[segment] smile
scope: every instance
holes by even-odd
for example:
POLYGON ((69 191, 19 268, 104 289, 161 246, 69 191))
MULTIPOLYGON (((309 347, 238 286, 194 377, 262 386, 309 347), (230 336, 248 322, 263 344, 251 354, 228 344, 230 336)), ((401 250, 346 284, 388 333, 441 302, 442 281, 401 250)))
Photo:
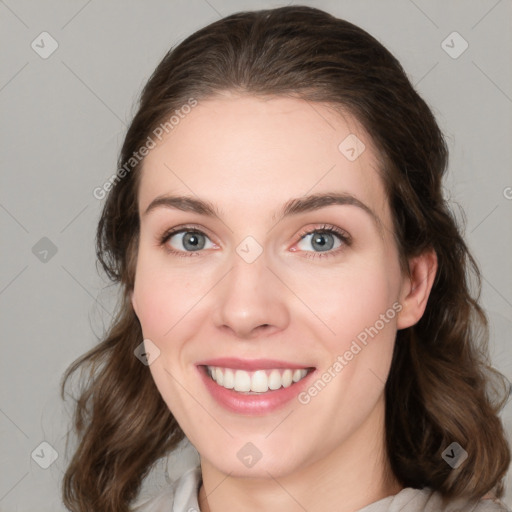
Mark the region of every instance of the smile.
POLYGON ((234 369, 215 366, 207 366, 207 372, 212 379, 219 385, 227 389, 232 389, 238 392, 250 394, 255 393, 264 393, 290 387, 294 383, 298 382, 304 378, 308 373, 308 369, 261 369, 254 371, 247 371, 239 369, 234 369))
POLYGON ((296 398, 300 392, 304 390, 315 377, 316 371, 315 367, 297 364, 283 361, 258 359, 259 360, 245 360, 234 358, 220 358, 215 360, 203 361, 196 365, 200 377, 206 389, 215 402, 224 409, 232 413, 253 416, 259 416, 269 414, 281 409, 288 405, 296 404, 296 398))

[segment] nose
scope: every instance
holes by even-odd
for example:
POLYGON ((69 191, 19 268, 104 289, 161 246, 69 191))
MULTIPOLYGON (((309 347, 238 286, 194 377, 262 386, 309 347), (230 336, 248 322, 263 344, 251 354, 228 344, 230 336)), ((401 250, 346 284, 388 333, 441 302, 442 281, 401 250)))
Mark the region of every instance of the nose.
POLYGON ((215 302, 217 306, 214 312, 214 322, 216 327, 227 332, 240 339, 252 339, 258 336, 273 334, 286 328, 290 319, 288 304, 288 290, 276 276, 276 271, 269 268, 263 253, 256 261, 248 263, 234 253, 231 270, 215 289, 216 291, 215 302))

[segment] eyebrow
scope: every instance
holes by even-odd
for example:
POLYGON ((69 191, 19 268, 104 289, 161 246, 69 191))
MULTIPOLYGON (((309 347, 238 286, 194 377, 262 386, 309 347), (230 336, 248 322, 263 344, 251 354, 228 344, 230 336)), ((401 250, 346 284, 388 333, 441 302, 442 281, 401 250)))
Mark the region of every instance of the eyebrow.
MULTIPOLYGON (((380 233, 382 234, 383 226, 381 220, 373 210, 353 195, 346 193, 333 193, 314 194, 291 199, 284 204, 272 217, 273 222, 278 217, 279 221, 286 217, 314 211, 333 205, 346 205, 355 206, 359 208, 369 215, 380 233)), ((157 208, 162 207, 184 211, 190 211, 210 217, 221 217, 222 214, 214 204, 208 201, 188 196, 163 195, 156 198, 150 203, 143 214, 146 215, 151 211, 157 208)))

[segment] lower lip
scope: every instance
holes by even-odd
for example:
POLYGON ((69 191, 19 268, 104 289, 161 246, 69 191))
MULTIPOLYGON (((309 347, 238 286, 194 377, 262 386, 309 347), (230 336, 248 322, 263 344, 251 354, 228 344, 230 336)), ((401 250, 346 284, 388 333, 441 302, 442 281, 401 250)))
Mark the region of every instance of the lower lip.
POLYGON ((238 392, 232 389, 227 389, 217 384, 207 373, 207 368, 204 366, 198 366, 199 373, 208 390, 216 401, 222 406, 230 411, 240 414, 253 415, 263 415, 275 411, 294 399, 306 386, 311 377, 316 372, 312 369, 304 378, 297 382, 293 382, 289 387, 258 394, 246 394, 238 392))

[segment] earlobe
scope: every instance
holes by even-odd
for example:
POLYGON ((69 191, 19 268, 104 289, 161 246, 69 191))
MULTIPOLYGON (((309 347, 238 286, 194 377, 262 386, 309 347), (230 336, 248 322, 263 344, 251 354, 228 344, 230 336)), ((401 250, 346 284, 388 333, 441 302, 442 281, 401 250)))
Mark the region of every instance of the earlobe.
POLYGON ((437 256, 434 250, 432 249, 409 260, 410 275, 404 276, 400 296, 400 302, 402 309, 397 318, 397 329, 403 329, 411 326, 417 323, 421 318, 426 308, 427 303, 434 281, 437 271, 437 256))

